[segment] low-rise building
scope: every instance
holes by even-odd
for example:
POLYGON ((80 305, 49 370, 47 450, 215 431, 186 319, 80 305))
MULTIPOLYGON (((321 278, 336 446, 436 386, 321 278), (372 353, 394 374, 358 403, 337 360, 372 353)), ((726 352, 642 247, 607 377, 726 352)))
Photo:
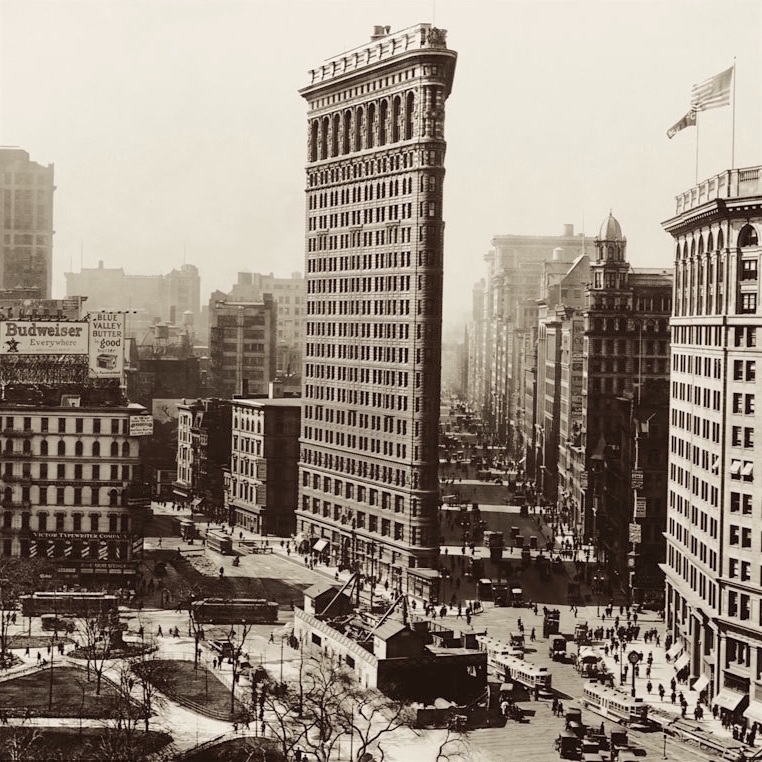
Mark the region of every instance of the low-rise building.
POLYGON ((77 394, 38 386, 9 387, 0 406, 2 425, 0 429, 0 482, 2 513, 0 528, 0 557, 46 557, 56 561, 59 576, 84 584, 134 585, 137 575, 137 562, 142 552, 142 525, 149 496, 141 471, 140 437, 132 423, 135 417, 145 418, 147 411, 141 406, 127 403, 120 395, 118 387, 110 390, 81 388, 77 394))
POLYGON ((226 520, 223 470, 229 466, 231 447, 231 400, 200 399, 178 405, 177 477, 173 485, 173 496, 176 501, 218 519, 226 520))

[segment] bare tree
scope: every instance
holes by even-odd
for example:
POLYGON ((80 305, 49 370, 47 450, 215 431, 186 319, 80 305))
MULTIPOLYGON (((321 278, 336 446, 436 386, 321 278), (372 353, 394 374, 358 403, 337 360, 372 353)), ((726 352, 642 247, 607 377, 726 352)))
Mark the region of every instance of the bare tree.
POLYGON ((22 725, 14 726, 13 729, 0 746, 0 757, 11 762, 21 762, 22 760, 37 759, 37 749, 35 748, 40 740, 41 736, 40 731, 36 728, 22 725))
MULTIPOLYGON (((240 679, 240 675, 244 653, 244 649, 245 641, 252 628, 252 624, 241 623, 239 637, 237 645, 233 648, 232 665, 231 707, 230 708, 231 717, 235 714, 235 689, 240 679)), ((231 626, 231 635, 234 634, 234 630, 231 626)))
POLYGON ((322 655, 308 657, 297 681, 267 689, 262 701, 270 729, 277 740, 283 754, 289 759, 298 747, 324 762, 337 758, 340 740, 350 734, 357 739, 356 760, 367 759, 373 750, 384 756, 379 742, 404 728, 411 728, 413 721, 412 711, 402 703, 392 700, 375 690, 365 691, 358 686, 353 672, 342 667, 340 663, 322 655))
POLYGON ((113 657, 113 650, 122 644, 122 633, 117 615, 107 615, 100 612, 94 615, 84 615, 78 619, 76 628, 86 660, 88 679, 89 681, 91 667, 96 676, 96 695, 100 695, 101 681, 106 662, 113 657))
POLYGON ((164 694, 171 686, 172 672, 167 662, 156 658, 156 653, 142 653, 138 660, 131 665, 131 670, 136 679, 136 685, 140 693, 142 709, 144 713, 145 733, 149 731, 150 718, 156 708, 164 703, 164 694))
POLYGON ((463 732, 450 723, 447 728, 445 737, 437 750, 437 754, 434 762, 458 762, 469 759, 466 737, 463 732))
POLYGON ((362 690, 355 681, 351 681, 346 699, 341 705, 344 715, 344 723, 348 726, 353 737, 357 736, 357 760, 361 760, 365 754, 376 748, 383 737, 402 729, 413 729, 416 715, 410 706, 400 701, 390 699, 377 690, 362 690))

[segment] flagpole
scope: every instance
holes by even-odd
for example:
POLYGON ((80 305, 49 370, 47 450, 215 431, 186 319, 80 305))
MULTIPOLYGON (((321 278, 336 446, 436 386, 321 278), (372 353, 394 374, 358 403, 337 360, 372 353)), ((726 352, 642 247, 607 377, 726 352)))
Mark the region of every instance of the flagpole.
POLYGON ((731 170, 735 168, 735 133, 736 99, 736 58, 734 55, 733 64, 733 79, 732 102, 732 127, 731 150, 731 170))
POLYGON ((695 166, 695 183, 698 184, 699 174, 698 169, 699 171, 699 112, 697 109, 696 114, 696 143, 695 166))

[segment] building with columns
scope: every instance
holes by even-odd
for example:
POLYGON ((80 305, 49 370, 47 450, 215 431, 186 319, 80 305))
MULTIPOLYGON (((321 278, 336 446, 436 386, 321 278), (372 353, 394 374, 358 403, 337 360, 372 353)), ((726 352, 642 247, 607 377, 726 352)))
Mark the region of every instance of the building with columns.
POLYGON ((321 540, 331 559, 399 589, 435 597, 438 580, 438 430, 440 399, 443 249, 444 114, 454 75, 456 53, 447 48, 445 31, 424 23, 394 33, 377 26, 369 42, 329 59, 310 73, 310 81, 300 92, 308 105, 306 270, 307 288, 306 345, 304 360, 300 480, 297 532, 321 540))
POLYGON ((759 279, 762 229, 762 167, 726 170, 677 195, 675 215, 662 224, 674 239, 675 265, 674 307, 672 316, 670 458, 666 560, 662 567, 666 575, 665 623, 676 640, 675 653, 697 685, 725 710, 753 721, 762 721, 762 513, 762 473, 762 436, 755 437, 757 425, 756 398, 762 376, 756 372, 759 359, 758 337, 762 332, 759 279))

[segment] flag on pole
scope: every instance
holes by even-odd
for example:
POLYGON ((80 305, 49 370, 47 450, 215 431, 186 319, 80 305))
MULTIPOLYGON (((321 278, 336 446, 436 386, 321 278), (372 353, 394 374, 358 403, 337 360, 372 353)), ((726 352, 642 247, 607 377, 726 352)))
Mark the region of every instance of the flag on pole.
POLYGON ((694 110, 701 111, 730 105, 730 93, 734 70, 734 65, 719 74, 693 86, 691 93, 691 105, 694 110))
POLYGON ((667 131, 667 137, 671 139, 680 131, 691 126, 696 126, 697 122, 697 113, 692 107, 686 114, 667 131))

